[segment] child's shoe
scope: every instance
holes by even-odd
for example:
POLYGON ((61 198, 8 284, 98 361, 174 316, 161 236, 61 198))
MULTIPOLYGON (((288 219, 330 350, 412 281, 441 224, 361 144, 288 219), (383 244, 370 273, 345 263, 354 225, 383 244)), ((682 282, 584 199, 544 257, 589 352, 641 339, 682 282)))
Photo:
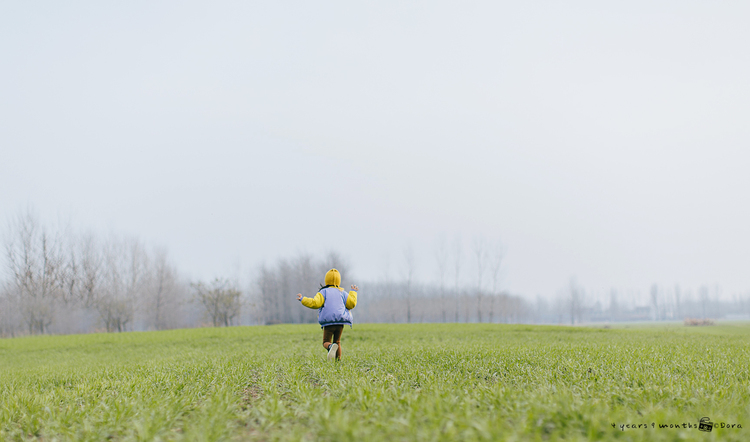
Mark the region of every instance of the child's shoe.
POLYGON ((334 343, 332 343, 329 347, 327 358, 329 360, 335 359, 338 348, 338 344, 334 343))

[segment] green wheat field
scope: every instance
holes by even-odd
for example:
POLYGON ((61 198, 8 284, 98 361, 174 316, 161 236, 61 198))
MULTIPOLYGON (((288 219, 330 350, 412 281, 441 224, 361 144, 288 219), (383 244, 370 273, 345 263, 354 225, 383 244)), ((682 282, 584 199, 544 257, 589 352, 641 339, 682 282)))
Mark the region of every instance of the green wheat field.
POLYGON ((195 329, 174 331, 30 337, 0 340, 0 440, 197 440, 423 441, 536 440, 750 440, 750 325, 737 323, 705 327, 685 327, 680 324, 610 328, 467 324, 357 325, 343 332, 344 359, 340 362, 328 362, 321 344, 322 333, 317 325, 294 325, 195 329), (700 418, 710 417, 712 432, 697 430, 700 418))

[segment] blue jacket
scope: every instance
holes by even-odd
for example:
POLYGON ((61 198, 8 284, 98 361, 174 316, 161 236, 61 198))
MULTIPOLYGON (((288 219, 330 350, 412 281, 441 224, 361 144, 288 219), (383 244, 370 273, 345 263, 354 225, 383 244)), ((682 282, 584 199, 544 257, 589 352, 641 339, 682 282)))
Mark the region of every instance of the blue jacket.
POLYGON ((356 306, 357 300, 357 292, 351 291, 347 294, 344 290, 338 287, 326 287, 316 294, 314 298, 309 298, 305 297, 300 300, 303 305, 310 308, 318 308, 319 312, 318 319, 321 327, 345 324, 352 325, 353 319, 352 314, 350 310, 356 306))

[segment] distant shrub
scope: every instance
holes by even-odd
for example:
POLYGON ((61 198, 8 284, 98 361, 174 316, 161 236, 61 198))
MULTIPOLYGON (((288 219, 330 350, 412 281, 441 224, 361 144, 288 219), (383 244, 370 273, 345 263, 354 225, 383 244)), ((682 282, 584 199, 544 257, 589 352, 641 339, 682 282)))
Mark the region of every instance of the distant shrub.
POLYGON ((714 321, 710 319, 704 319, 686 318, 684 321, 684 325, 687 326, 710 326, 715 325, 714 321))

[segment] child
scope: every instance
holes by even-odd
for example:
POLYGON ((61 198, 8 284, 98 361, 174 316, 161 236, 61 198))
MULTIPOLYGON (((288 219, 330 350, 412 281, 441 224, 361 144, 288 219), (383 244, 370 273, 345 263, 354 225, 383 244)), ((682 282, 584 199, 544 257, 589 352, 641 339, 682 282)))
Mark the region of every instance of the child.
POLYGON ((324 331, 323 338, 323 346, 328 352, 328 359, 340 360, 342 353, 340 338, 345 324, 352 325, 352 316, 350 311, 357 305, 357 286, 351 284, 351 290, 347 295, 340 286, 341 280, 340 272, 335 268, 328 271, 325 276, 325 284, 313 298, 304 297, 297 293, 297 298, 306 307, 313 309, 319 309, 319 322, 324 331))

